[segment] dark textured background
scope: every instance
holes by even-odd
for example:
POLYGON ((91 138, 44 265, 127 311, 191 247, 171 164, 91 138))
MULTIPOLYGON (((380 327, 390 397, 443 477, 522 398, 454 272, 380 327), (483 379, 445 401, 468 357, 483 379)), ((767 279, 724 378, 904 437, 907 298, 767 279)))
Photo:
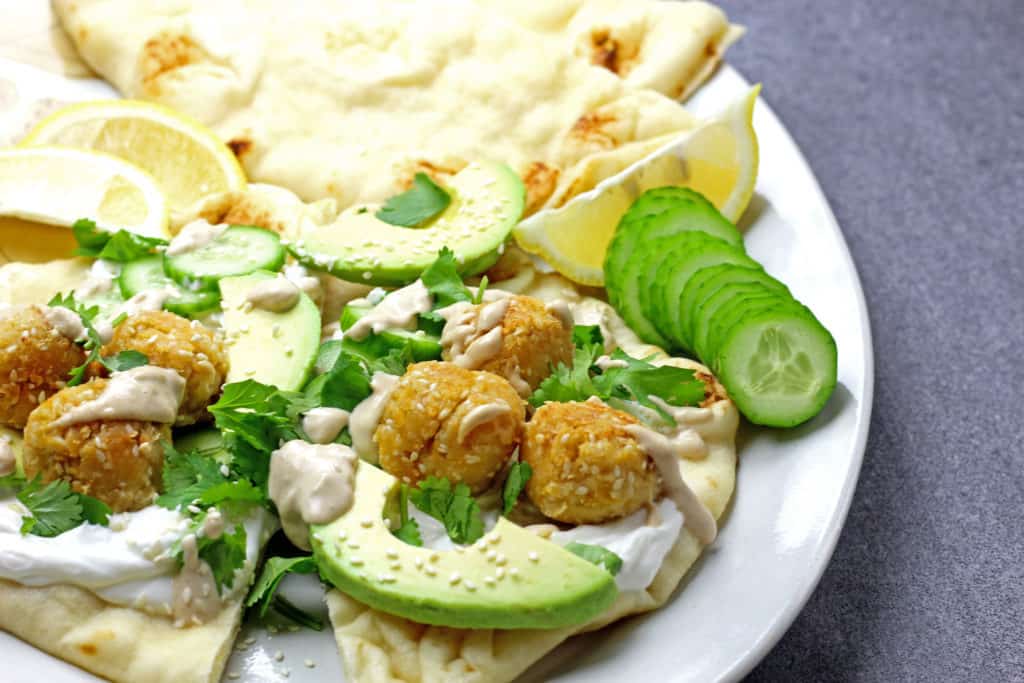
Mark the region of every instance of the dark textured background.
POLYGON ((961 1, 719 0, 732 19, 750 30, 727 58, 750 80, 764 82, 763 96, 784 121, 812 165, 839 220, 862 278, 873 328, 876 363, 875 409, 862 472, 849 517, 830 565, 803 613, 748 681, 1024 681, 1024 265, 1024 2, 1017 0, 961 1))

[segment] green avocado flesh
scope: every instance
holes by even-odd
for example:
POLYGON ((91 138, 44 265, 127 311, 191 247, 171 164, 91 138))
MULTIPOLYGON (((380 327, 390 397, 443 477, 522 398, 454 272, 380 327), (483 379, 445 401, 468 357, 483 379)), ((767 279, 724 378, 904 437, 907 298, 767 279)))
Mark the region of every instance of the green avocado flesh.
POLYGON ((226 382, 231 383, 250 379, 285 390, 299 390, 309 375, 319 349, 321 326, 319 309, 307 295, 301 294, 298 303, 289 311, 277 313, 244 306, 248 292, 260 282, 276 278, 276 274, 264 271, 260 271, 245 276, 224 278, 219 282, 222 298, 224 332, 229 340, 235 339, 228 347, 230 365, 226 382))
POLYGON ((491 266, 499 258, 498 250, 522 215, 525 202, 525 190, 519 176, 504 164, 486 162, 469 165, 453 177, 445 189, 451 194, 451 202, 446 210, 424 227, 410 228, 392 225, 375 218, 377 207, 353 207, 345 211, 332 223, 308 230, 289 248, 302 263, 350 281, 385 286, 403 285, 415 279, 437 258, 438 253, 445 245, 453 251, 463 276, 479 273, 491 266))
POLYGON ((459 628, 550 629, 583 623, 602 613, 615 599, 617 591, 613 577, 607 571, 504 519, 474 545, 446 552, 408 545, 392 535, 381 513, 392 507, 400 485, 394 477, 366 463, 360 463, 356 475, 354 504, 348 512, 330 524, 311 527, 312 548, 322 576, 350 596, 374 608, 421 623, 459 628))

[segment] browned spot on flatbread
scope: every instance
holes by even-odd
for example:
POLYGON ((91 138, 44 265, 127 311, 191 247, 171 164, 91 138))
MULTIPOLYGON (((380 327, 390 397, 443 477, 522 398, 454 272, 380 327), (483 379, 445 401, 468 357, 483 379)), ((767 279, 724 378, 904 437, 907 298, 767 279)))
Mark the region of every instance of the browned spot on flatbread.
POLYGON ((559 169, 539 161, 530 164, 522 175, 523 180, 526 190, 526 205, 524 215, 530 215, 541 209, 548 199, 555 191, 560 173, 559 169))
POLYGON ((97 654, 98 650, 97 646, 91 643, 84 643, 78 646, 80 650, 83 654, 92 656, 97 654))
POLYGON ((275 219, 271 210, 258 200, 240 192, 228 192, 213 201, 207 203, 201 208, 196 217, 214 224, 250 225, 264 228, 282 234, 286 231, 287 227, 283 221, 275 219))
POLYGON ((622 41, 613 35, 612 29, 608 27, 596 27, 590 32, 591 55, 591 63, 604 68, 622 77, 626 76, 635 65, 638 51, 635 45, 630 45, 622 41))
POLYGON ((618 122, 618 118, 612 114, 596 112, 592 112, 583 115, 576 121, 570 132, 570 137, 575 138, 583 144, 605 149, 612 149, 618 146, 619 142, 610 131, 611 127, 618 122))
POLYGON ((241 160, 253 147, 253 140, 242 137, 240 138, 233 138, 226 143, 237 159, 241 160))
POLYGON ((185 35, 163 32, 151 38, 144 44, 140 59, 140 69, 143 91, 150 96, 158 96, 160 88, 157 81, 163 74, 200 61, 203 55, 202 51, 192 39, 185 35))
POLYGON ((435 182, 439 184, 446 184, 449 179, 463 169, 466 165, 466 161, 456 160, 441 162, 435 162, 424 159, 413 161, 400 175, 398 182, 402 189, 411 188, 416 173, 425 173, 435 182))

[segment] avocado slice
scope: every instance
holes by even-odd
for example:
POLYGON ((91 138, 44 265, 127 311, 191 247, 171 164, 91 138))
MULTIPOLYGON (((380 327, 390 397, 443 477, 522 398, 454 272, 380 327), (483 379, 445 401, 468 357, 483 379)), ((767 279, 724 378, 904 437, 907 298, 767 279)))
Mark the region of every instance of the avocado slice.
POLYGON ((243 306, 249 291, 261 282, 278 277, 274 272, 258 271, 244 276, 224 278, 219 282, 222 299, 224 333, 233 341, 228 347, 230 365, 226 381, 230 383, 250 379, 274 386, 282 390, 299 390, 307 379, 319 349, 321 326, 319 309, 304 292, 294 307, 286 312, 278 313, 243 306))
MULTIPOLYGON (((403 349, 408 343, 413 359, 418 362, 441 359, 442 348, 439 336, 430 334, 420 330, 395 329, 382 331, 379 335, 371 333, 364 340, 343 339, 343 348, 369 358, 377 358, 393 349, 403 349)), ((340 328, 347 331, 353 324, 372 310, 373 306, 356 306, 349 304, 344 309, 340 318, 340 328)))
POLYGON ((461 628, 550 629, 583 623, 602 613, 614 600, 618 592, 611 574, 504 518, 474 545, 445 552, 408 545, 391 534, 383 512, 394 511, 399 482, 387 473, 363 461, 356 471, 355 502, 349 511, 330 524, 311 526, 311 542, 321 575, 339 589, 371 607, 421 623, 461 628))
POLYGON ((478 162, 467 166, 453 177, 446 189, 452 197, 446 210, 424 227, 408 228, 389 224, 376 218, 377 206, 353 207, 340 214, 334 222, 307 230, 290 248, 295 257, 305 265, 330 272, 337 277, 355 282, 386 286, 402 285, 415 280, 436 258, 438 252, 447 245, 454 253, 462 276, 477 274, 490 267, 499 257, 498 249, 521 217, 525 203, 525 189, 518 175, 506 165, 492 162, 478 162))

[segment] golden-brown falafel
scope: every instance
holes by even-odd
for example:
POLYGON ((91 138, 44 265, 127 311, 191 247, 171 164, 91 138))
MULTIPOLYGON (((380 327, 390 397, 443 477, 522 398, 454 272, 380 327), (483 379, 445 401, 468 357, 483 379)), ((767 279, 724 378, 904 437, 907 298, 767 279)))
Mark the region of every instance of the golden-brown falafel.
MULTIPOLYGON (((527 396, 550 374, 553 367, 560 363, 570 363, 573 354, 572 325, 565 313, 559 314, 558 308, 531 297, 515 295, 464 308, 465 313, 457 320, 453 319, 446 325, 466 325, 486 317, 493 311, 501 312, 501 348, 473 368, 499 375, 509 380, 521 396, 527 396)), ((444 360, 459 361, 460 347, 457 341, 454 346, 446 344, 443 353, 444 360)), ((478 334, 485 334, 487 330, 479 329, 478 334)))
POLYGON ((164 455, 160 441, 171 439, 170 426, 135 420, 100 420, 62 425, 56 421, 74 408, 99 397, 108 384, 107 379, 94 379, 85 384, 63 389, 40 405, 29 417, 24 434, 23 463, 26 476, 31 479, 38 474, 45 483, 59 479, 66 480, 74 491, 98 498, 116 512, 137 510, 151 504, 161 488, 164 455))
POLYGON ((414 484, 430 476, 442 477, 454 482, 465 482, 476 494, 488 488, 498 473, 504 469, 521 438, 525 409, 519 396, 507 381, 490 373, 467 370, 448 363, 432 361, 413 364, 399 380, 384 409, 375 437, 383 469, 407 483, 414 484))
POLYGON ((164 311, 148 311, 134 314, 116 328, 110 342, 103 347, 102 352, 106 357, 127 350, 136 350, 146 355, 150 365, 174 370, 186 380, 185 396, 175 426, 188 425, 210 419, 207 407, 217 399, 228 370, 228 357, 223 344, 212 331, 198 323, 164 311))
POLYGON ((533 473, 526 486, 527 496, 541 512, 552 519, 571 524, 597 524, 629 515, 654 500, 661 487, 661 478, 655 464, 627 428, 640 423, 635 417, 596 400, 584 402, 548 403, 539 408, 527 424, 519 458, 531 466, 533 473))
POLYGON ((86 353, 80 346, 60 333, 46 318, 42 309, 39 305, 11 308, 0 317, 0 424, 20 428, 24 427, 31 412, 42 402, 65 386, 70 371, 85 362, 86 353))

